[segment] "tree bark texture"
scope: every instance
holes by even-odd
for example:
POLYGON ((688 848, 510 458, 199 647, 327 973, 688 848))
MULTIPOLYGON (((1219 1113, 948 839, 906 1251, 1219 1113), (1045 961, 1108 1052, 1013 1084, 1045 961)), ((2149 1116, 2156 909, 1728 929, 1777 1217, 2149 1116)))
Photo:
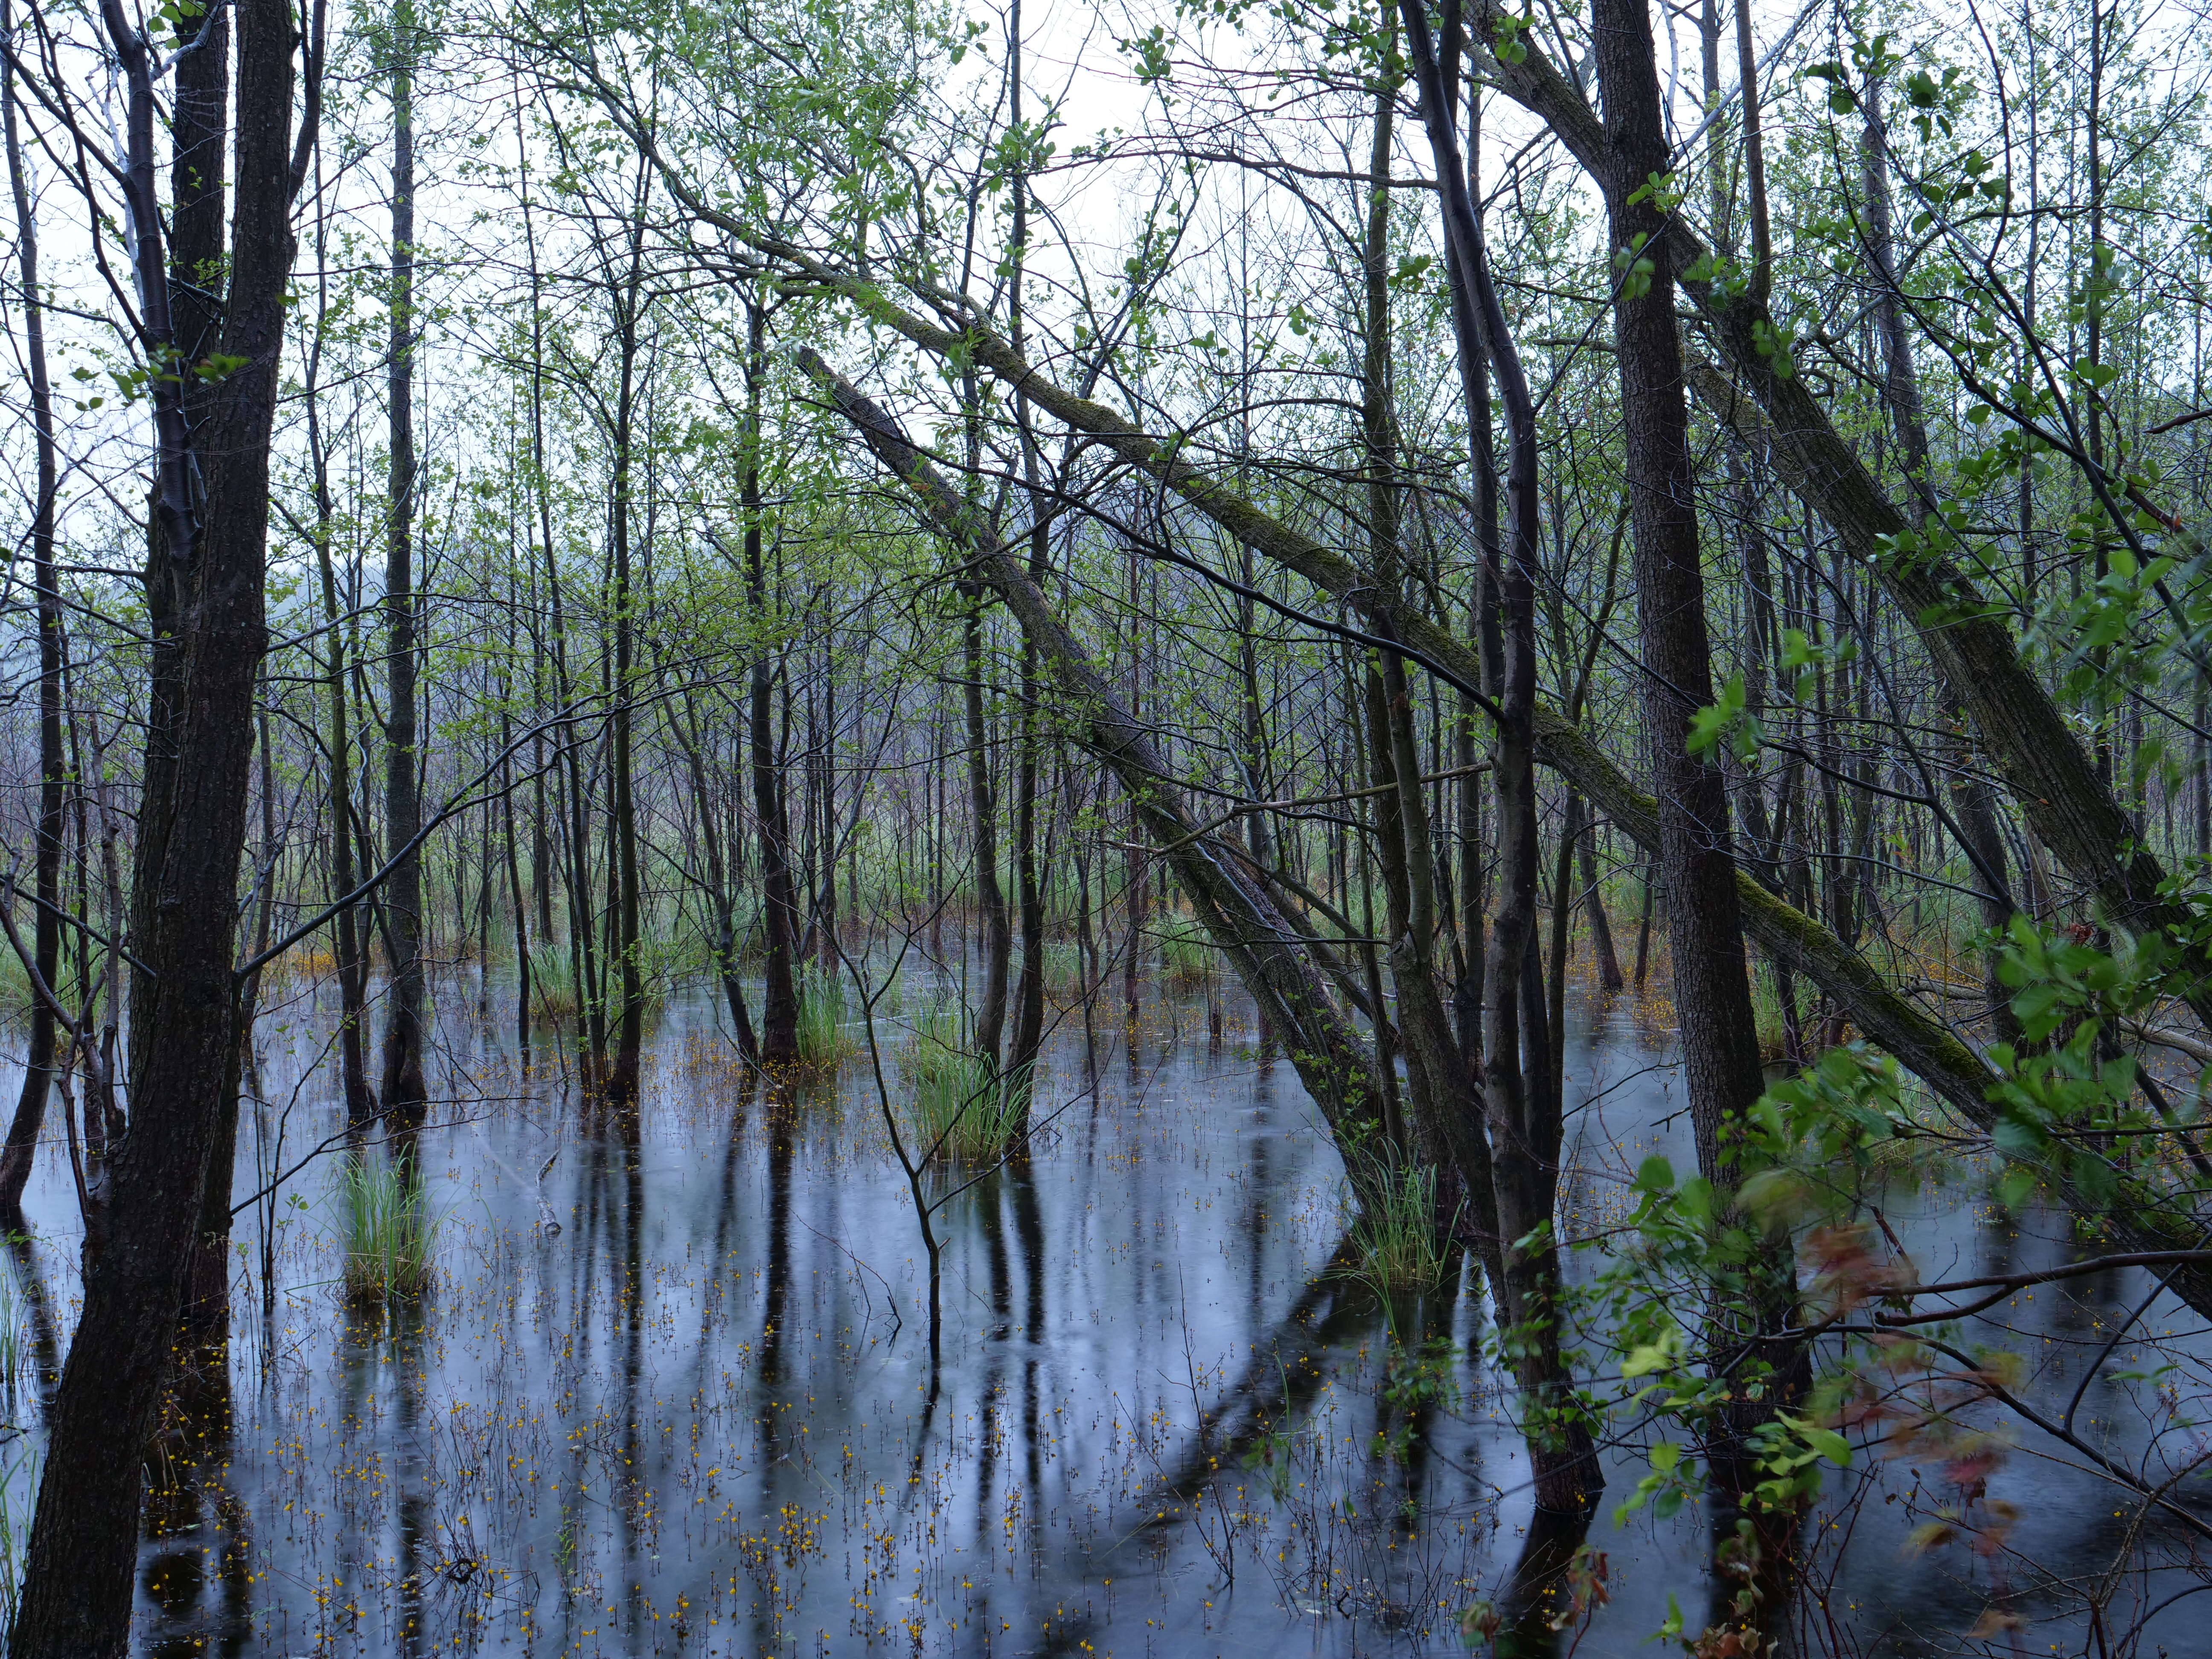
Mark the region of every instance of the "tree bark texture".
MULTIPOLYGON (((83 1312, 52 1404, 46 1462, 9 1650, 22 1659, 121 1659, 128 1646, 144 1447, 154 1425, 236 1036, 235 898, 251 787, 257 668, 267 644, 264 611, 270 444, 293 245, 289 218, 295 19, 280 0, 241 0, 201 15, 203 30, 237 21, 239 81, 234 152, 239 177, 227 259, 197 264, 209 225, 222 252, 224 130, 218 67, 200 67, 176 87, 178 152, 196 193, 171 253, 182 286, 215 268, 227 273, 217 320, 201 316, 172 341, 191 362, 218 351, 238 367, 208 377, 183 448, 160 447, 150 580, 165 629, 133 878, 133 944, 145 970, 136 976, 129 1132, 113 1159, 107 1243, 88 1272, 83 1312)), ((127 201, 139 250, 143 313, 167 310, 161 216, 152 191, 152 44, 132 31, 116 0, 100 11, 124 74, 130 167, 127 201)), ((225 42, 216 35, 179 64, 222 65, 225 42)))

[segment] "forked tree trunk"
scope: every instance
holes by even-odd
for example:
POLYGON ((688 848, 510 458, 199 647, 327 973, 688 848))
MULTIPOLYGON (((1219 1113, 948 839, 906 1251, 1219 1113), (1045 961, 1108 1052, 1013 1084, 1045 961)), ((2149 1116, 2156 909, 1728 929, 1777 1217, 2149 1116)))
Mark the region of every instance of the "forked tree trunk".
MULTIPOLYGON (((1563 1124, 1537 941, 1539 844, 1535 781, 1537 678, 1534 592, 1538 559, 1538 442, 1535 408, 1488 265, 1459 148, 1448 86, 1422 0, 1402 0, 1399 9, 1437 176, 1457 313, 1476 325, 1508 419, 1504 557, 1496 574, 1500 635, 1493 661, 1497 694, 1492 775, 1497 805, 1498 906, 1489 929, 1483 1040, 1485 1099, 1499 1251, 1501 1316, 1517 1334, 1514 1364, 1536 1505, 1541 1510, 1577 1513, 1593 1505, 1604 1483, 1588 1422, 1572 1403, 1573 1376, 1563 1346, 1564 1297, 1554 1218, 1563 1124)), ((1474 362, 1462 365, 1469 398, 1481 383, 1474 362)))
POLYGON ((186 263, 196 237, 180 234, 172 252, 180 289, 223 271, 220 325, 177 331, 154 174, 155 91, 149 48, 113 0, 100 10, 127 90, 125 202, 134 234, 139 315, 154 343, 200 361, 215 349, 241 366, 209 383, 191 422, 161 410, 149 584, 162 627, 133 880, 133 945, 145 969, 134 986, 129 1136, 112 1162, 112 1203, 106 1245, 88 1271, 82 1316, 49 1416, 47 1450, 9 1651, 23 1659, 121 1659, 128 1646, 144 1446, 153 1429, 236 1038, 234 959, 237 886, 250 792, 257 668, 266 645, 264 599, 270 447, 291 258, 293 12, 278 0, 246 0, 200 15, 210 38, 180 64, 175 107, 191 111, 172 126, 201 227, 213 225, 214 263, 186 263), (222 249, 225 32, 234 16, 239 44, 236 198, 228 250, 222 249))

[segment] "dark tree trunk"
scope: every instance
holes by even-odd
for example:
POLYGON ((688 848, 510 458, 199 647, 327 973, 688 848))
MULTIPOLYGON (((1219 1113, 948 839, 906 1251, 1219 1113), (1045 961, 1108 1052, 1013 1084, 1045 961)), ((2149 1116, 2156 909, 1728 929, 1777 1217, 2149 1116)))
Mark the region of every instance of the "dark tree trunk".
MULTIPOLYGON (((1539 850, 1534 775, 1537 672, 1534 611, 1539 495, 1536 410, 1492 282, 1453 125, 1452 103, 1422 0, 1402 0, 1400 9, 1441 191, 1457 313, 1480 328, 1484 354, 1496 376, 1508 421, 1505 561, 1497 574, 1501 634, 1492 769, 1498 811, 1498 907, 1490 928, 1484 1037, 1485 1090, 1499 1252, 1501 1318, 1516 1331, 1516 1372, 1537 1509, 1572 1513, 1589 1508, 1603 1485, 1589 1424, 1571 1403, 1573 1377, 1562 1346, 1563 1289, 1554 1217, 1562 1126, 1537 945, 1539 850)), ((1459 43, 1450 41, 1444 58, 1455 59, 1459 43)), ((1469 396, 1479 381, 1468 374, 1469 396)))
POLYGON ((1601 891, 1601 874, 1595 855, 1596 825, 1591 824, 1579 840, 1579 861, 1586 917, 1590 931, 1601 988, 1608 993, 1623 989, 1626 983, 1601 891))
POLYGON ((763 538, 760 477, 763 431, 761 416, 767 316, 757 301, 748 306, 747 404, 740 488, 745 575, 756 623, 757 641, 749 676, 750 763, 759 846, 765 946, 765 985, 760 1045, 761 1061, 771 1068, 789 1067, 798 1059, 795 963, 799 925, 798 904, 789 861, 789 830, 782 772, 778 762, 773 721, 773 672, 765 635, 769 620, 763 538))
POLYGON ((210 39, 179 64, 173 132, 191 188, 182 198, 222 253, 224 20, 238 20, 240 85, 234 150, 239 179, 228 257, 202 265, 197 234, 179 235, 171 251, 180 288, 223 271, 220 325, 174 331, 152 161, 155 106, 149 45, 112 0, 101 10, 127 92, 126 204, 136 240, 137 301, 153 342, 197 362, 216 349, 241 367, 207 380, 191 424, 161 417, 149 584, 162 631, 133 879, 133 945, 147 971, 136 976, 129 1133, 112 1163, 112 1203, 106 1245, 88 1271, 83 1311, 51 1412, 45 1468, 9 1650, 23 1659, 122 1659, 128 1644, 144 1446, 153 1428, 236 1041, 234 952, 237 886, 251 784, 257 668, 266 645, 264 605, 270 444, 291 258, 293 15, 278 0, 247 0, 201 15, 210 39))
POLYGON ((702 846, 707 862, 705 897, 713 929, 709 945, 733 1026, 741 1058, 749 1064, 758 1064, 761 1048, 742 986, 729 871, 720 824, 718 793, 711 787, 704 757, 702 735, 695 710, 678 705, 672 710, 672 732, 682 750, 690 777, 702 846))
MULTIPOLYGON (((1477 1090, 1445 1000, 1434 948, 1440 927, 1437 877, 1404 659, 1384 652, 1370 659, 1364 671, 1370 781, 1382 789, 1375 807, 1387 902, 1389 954, 1413 1108, 1413 1150, 1437 1176, 1434 1188, 1440 1225, 1464 1210, 1464 1194, 1492 1185, 1490 1148, 1484 1139, 1477 1090)), ((1397 477, 1397 436, 1390 390, 1390 259, 1389 166, 1396 88, 1379 88, 1374 107, 1363 284, 1362 437, 1370 560, 1376 583, 1395 596, 1402 592, 1403 489, 1397 477)), ((1495 1264, 1497 1240, 1480 1240, 1483 1257, 1495 1264)), ((1378 1044, 1387 1028, 1376 995, 1378 1044)))
POLYGON ((988 732, 983 708, 982 597, 980 589, 968 592, 963 623, 963 704, 965 717, 969 805, 972 818, 975 876, 983 929, 984 986, 975 1019, 975 1050, 994 1067, 999 1066, 1008 996, 1012 932, 1008 908, 1000 879, 994 793, 989 775, 988 732))
MULTIPOLYGON (((335 515, 328 482, 327 457, 319 422, 319 378, 322 331, 319 326, 307 368, 305 409, 317 515, 313 535, 326 628, 329 779, 327 807, 333 898, 339 901, 354 893, 362 880, 354 820, 353 745, 349 721, 348 646, 356 635, 336 577, 331 548, 335 515)), ((335 917, 335 970, 340 997, 339 1045, 348 1144, 358 1153, 379 1114, 378 1099, 367 1078, 365 1045, 368 963, 363 911, 349 903, 335 917)))
POLYGON ((383 905, 391 957, 388 1012, 383 1042, 380 1090, 387 1134, 401 1158, 411 1163, 427 1102, 423 1049, 426 991, 422 956, 422 897, 417 744, 416 606, 413 570, 416 470, 411 391, 416 324, 414 311, 413 12, 404 0, 392 16, 390 76, 392 111, 392 254, 388 362, 389 437, 385 613, 386 640, 386 791, 387 854, 392 860, 383 905))
POLYGON ((1649 175, 1669 168, 1650 23, 1641 0, 1595 0, 1595 49, 1611 165, 1602 180, 1616 257, 1614 317, 1644 675, 1641 689, 1653 769, 1683 1066, 1701 1170, 1712 1177, 1720 1171, 1719 1127, 1725 1115, 1746 1113, 1764 1090, 1741 925, 1723 775, 1717 766, 1686 750, 1691 716, 1714 701, 1674 295, 1671 221, 1648 193, 1630 200, 1649 175))
POLYGON ((501 804, 503 860, 507 875, 514 936, 514 951, 517 977, 514 1014, 519 1074, 527 1079, 532 1063, 531 1025, 532 955, 529 908, 526 899, 520 865, 514 806, 515 785, 512 761, 514 741, 510 720, 502 711, 501 736, 502 750, 510 757, 501 763, 501 804))
MULTIPOLYGON (((1020 660, 1018 726, 1014 805, 1015 871, 1024 962, 1014 994, 1014 1028, 1006 1054, 1006 1072, 1021 1097, 1019 1140, 1026 1147, 1034 1073, 1043 1030, 1045 925, 1037 823, 1041 737, 1036 647, 1025 635, 1020 660)), ((1017 398, 1016 412, 1029 511, 1029 578, 1042 587, 1048 569, 1048 494, 1042 487, 1041 459, 1027 400, 1017 398)), ((1030 201, 1026 174, 1018 173, 1012 181, 1010 301, 1012 326, 1018 349, 1023 338, 1024 295, 1024 274, 1029 235, 1030 201)), ((1011 122, 1017 131, 1022 128, 1024 85, 1021 0, 1012 0, 1009 20, 1008 79, 1011 122)))
POLYGON ((614 957, 619 1000, 615 1051, 605 1083, 607 1103, 618 1113, 632 1113, 638 1104, 645 1000, 641 958, 642 918, 634 775, 632 693, 635 634, 633 583, 632 512, 636 381, 643 263, 644 201, 638 201, 631 225, 628 281, 615 295, 620 365, 615 409, 611 529, 612 544, 613 672, 609 729, 611 780, 611 847, 615 866, 614 957))

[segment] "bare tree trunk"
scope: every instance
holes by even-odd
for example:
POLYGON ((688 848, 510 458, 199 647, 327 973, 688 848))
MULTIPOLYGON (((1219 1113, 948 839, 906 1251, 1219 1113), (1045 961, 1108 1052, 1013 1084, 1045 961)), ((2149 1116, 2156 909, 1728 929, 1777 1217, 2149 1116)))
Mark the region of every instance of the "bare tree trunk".
MULTIPOLYGON (((1541 1510, 1578 1513, 1592 1506, 1604 1483, 1589 1423, 1572 1401, 1573 1376, 1563 1344, 1564 1297, 1554 1213, 1563 1123, 1536 941, 1539 844, 1535 787, 1537 672, 1534 608, 1539 493, 1536 409, 1492 282, 1459 149, 1443 63, 1459 55, 1456 40, 1439 56, 1422 0, 1401 0, 1399 9, 1439 183, 1458 313, 1480 329, 1482 350, 1501 392, 1508 427, 1505 560, 1497 579, 1502 631, 1492 770, 1498 810, 1498 905, 1490 927, 1484 1039, 1484 1091, 1501 1271, 1498 1285, 1503 1319, 1516 1330, 1515 1364, 1536 1506, 1541 1510)), ((1469 371, 1468 394, 1480 384, 1469 371)))
MULTIPOLYGON (((36 972, 49 988, 59 984, 65 767, 62 731, 63 618, 54 558, 58 468, 39 274, 37 231, 19 137, 13 57, 0 70, 0 112, 3 112, 6 159, 15 220, 28 386, 35 452, 35 495, 29 532, 38 617, 40 803, 35 832, 33 954, 36 972)), ((52 1010, 35 996, 30 1008, 23 1083, 0 1156, 0 1220, 15 1225, 42 1127, 55 1069, 57 1022, 52 1010)), ((0 0, 0 37, 14 40, 11 6, 0 0)))
POLYGON ((641 958, 642 917, 634 774, 632 706, 635 628, 632 564, 634 454, 645 234, 643 192, 650 175, 640 171, 638 196, 629 228, 628 279, 610 297, 617 310, 619 371, 614 412, 612 498, 609 505, 612 562, 613 660, 609 726, 611 835, 615 897, 613 955, 619 996, 615 1052, 604 1084, 607 1104, 618 1114, 634 1112, 638 1103, 645 1003, 641 958))
POLYGON ((1720 1172, 1719 1126, 1727 1115, 1747 1113, 1763 1090, 1739 913, 1724 781, 1717 766, 1687 751, 1691 715, 1714 701, 1681 362, 1674 305, 1673 222, 1648 193, 1631 200, 1648 173, 1669 167, 1649 21, 1639 0, 1595 0, 1595 32, 1611 166, 1604 180, 1613 246, 1637 251, 1616 274, 1614 316, 1644 673, 1642 692, 1656 789, 1683 1066, 1701 1168, 1711 1178, 1720 1172))
POLYGON ((100 11, 126 92, 125 196, 133 234, 139 317, 153 347, 196 362, 215 348, 241 367, 197 391, 197 420, 186 422, 163 388, 149 585, 161 630, 133 883, 133 945, 146 970, 134 984, 130 1135, 114 1161, 107 1241, 87 1273, 83 1311, 50 1413, 46 1462, 9 1650, 24 1659, 120 1659, 128 1644, 144 1446, 153 1429, 236 1039, 235 899, 251 783, 256 672, 266 643, 264 604, 270 445, 291 260, 293 14, 276 0, 248 0, 199 15, 202 46, 179 64, 171 131, 185 184, 167 265, 154 172, 155 94, 149 45, 110 0, 100 11), (228 19, 235 17, 239 40, 236 203, 223 248, 228 19), (208 270, 223 272, 219 324, 191 301, 172 312, 170 287, 205 283, 208 270))
POLYGON ((788 1068, 798 1058, 795 960, 799 927, 798 908, 789 860, 789 829, 782 773, 778 760, 773 723, 773 674, 765 636, 769 618, 763 535, 763 512, 760 482, 763 433, 760 404, 765 374, 766 308, 759 301, 748 303, 747 408, 741 490, 744 570, 758 637, 749 672, 750 750, 760 854, 763 915, 766 944, 764 1002, 760 1043, 761 1060, 770 1068, 788 1068))
POLYGON ((413 424, 412 374, 417 323, 414 313, 414 198, 413 61, 416 25, 411 3, 403 0, 391 19, 389 45, 392 122, 391 315, 388 362, 389 440, 385 612, 386 642, 386 849, 392 864, 385 896, 386 934, 392 957, 380 1091, 388 1139, 403 1162, 411 1163, 428 1103, 423 1053, 426 990, 422 959, 422 905, 417 742, 416 611, 413 565, 417 461, 413 424))
MULTIPOLYGON (((1434 949, 1439 925, 1437 878, 1405 660, 1393 653, 1370 656, 1364 672, 1371 781, 1387 791, 1376 797, 1375 808, 1386 891, 1389 958, 1413 1109, 1413 1146, 1422 1164, 1435 1171, 1436 1222, 1442 1230, 1462 1207, 1465 1188, 1491 1186, 1490 1148, 1483 1138, 1478 1094, 1443 994, 1434 949)), ((1395 595, 1402 592, 1403 493, 1396 475, 1398 442, 1391 398, 1389 163, 1396 88, 1387 84, 1376 92, 1370 160, 1368 212, 1363 262, 1362 436, 1370 559, 1376 581, 1395 595)), ((1377 994, 1378 1043, 1387 1026, 1377 994)), ((1495 1261, 1496 1243, 1484 1240, 1485 1255, 1495 1261)))
POLYGON ((990 780, 988 733, 983 707, 982 597, 980 587, 967 590, 963 623, 963 703, 968 753, 967 762, 975 881, 984 933, 985 975, 981 1002, 975 1014, 975 1049, 994 1066, 999 1066, 1008 996, 1012 936, 1008 908, 1000 876, 995 799, 990 780))
POLYGON ((740 1055, 748 1064, 758 1064, 761 1049, 741 983, 730 878, 718 818, 718 796, 710 785, 704 757, 702 738, 695 711, 680 703, 672 709, 670 724, 672 735, 682 750, 692 783, 692 793, 707 867, 706 899, 713 929, 709 945, 735 1031, 740 1055))
MULTIPOLYGON (((362 881, 353 807, 352 738, 349 720, 348 645, 356 636, 336 578, 331 547, 336 518, 328 479, 328 457, 320 425, 319 384, 323 330, 319 326, 309 356, 304 398, 316 513, 313 537, 327 635, 326 697, 329 711, 327 808, 330 822, 332 898, 342 901, 356 891, 362 881)), ((378 1097, 367 1079, 365 1049, 368 936, 362 908, 347 903, 335 917, 335 969, 340 998, 339 1051, 349 1146, 358 1153, 379 1114, 378 1097)), ((326 278, 319 276, 319 325, 327 313, 326 278)))

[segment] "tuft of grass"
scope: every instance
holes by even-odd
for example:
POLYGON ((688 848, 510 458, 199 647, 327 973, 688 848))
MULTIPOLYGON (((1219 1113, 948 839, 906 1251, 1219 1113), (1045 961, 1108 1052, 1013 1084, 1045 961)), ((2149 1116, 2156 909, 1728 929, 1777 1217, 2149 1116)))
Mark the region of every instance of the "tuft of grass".
POLYGON ((1044 941, 1041 956, 1046 990, 1058 997, 1079 995, 1084 986, 1084 964, 1080 947, 1074 939, 1056 939, 1044 941))
POLYGON ((1190 989, 1205 981, 1210 974, 1215 952, 1206 933, 1194 917, 1177 917, 1167 922, 1158 933, 1163 969, 1169 982, 1178 989, 1190 989))
POLYGON ((21 1304, 12 1274, 0 1271, 0 1395, 13 1401, 27 1370, 26 1334, 21 1304))
POLYGON ((808 1068, 826 1070, 835 1067, 853 1046, 848 1030, 847 994, 843 981, 836 973, 809 970, 800 981, 796 1036, 799 1065, 808 1068))
POLYGON ((564 949, 549 948, 542 940, 532 946, 531 991, 534 1017, 555 1021, 576 1018, 581 1012, 582 1001, 575 980, 574 965, 564 949))
POLYGON ((428 1287, 432 1275, 438 1224, 418 1181, 409 1181, 396 1166, 350 1158, 343 1162, 332 1186, 339 1212, 343 1261, 343 1281, 349 1297, 368 1304, 419 1296, 428 1287))
POLYGON ((1020 1133, 1027 1104, 1030 1080, 1026 1075, 1000 1075, 994 1059, 975 1052, 966 1018, 956 1010, 941 1006, 920 1018, 901 1065, 908 1096, 907 1120, 918 1154, 931 1154, 939 1163, 975 1165, 996 1163, 1008 1155, 1020 1133))
POLYGON ((14 1627, 19 1608, 33 1514, 40 1474, 40 1458, 29 1436, 18 1437, 0 1455, 0 1619, 9 1629, 14 1627))
POLYGON ((1408 1163, 1395 1163, 1382 1170, 1371 1184, 1380 1195, 1374 1207, 1362 1209, 1353 1223, 1352 1237, 1361 1259, 1357 1275, 1385 1297, 1434 1290, 1454 1265, 1454 1251, 1436 1224, 1436 1171, 1408 1163))

